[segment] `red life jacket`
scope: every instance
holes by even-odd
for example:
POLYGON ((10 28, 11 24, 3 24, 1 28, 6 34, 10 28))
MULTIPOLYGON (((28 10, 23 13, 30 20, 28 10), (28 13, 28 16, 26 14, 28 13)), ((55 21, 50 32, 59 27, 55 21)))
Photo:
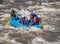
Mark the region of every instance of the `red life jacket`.
POLYGON ((40 19, 39 18, 34 20, 34 24, 39 24, 40 19))
POLYGON ((31 15, 30 18, 33 19, 34 19, 34 16, 31 15))
POLYGON ((34 24, 38 24, 39 22, 40 21, 36 20, 35 19, 34 24))

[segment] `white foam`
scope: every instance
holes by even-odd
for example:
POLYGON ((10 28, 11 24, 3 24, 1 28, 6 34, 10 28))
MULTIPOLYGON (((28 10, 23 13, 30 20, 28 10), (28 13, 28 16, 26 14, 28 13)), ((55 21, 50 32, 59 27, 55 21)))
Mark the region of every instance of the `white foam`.
POLYGON ((40 44, 42 42, 44 44, 45 44, 45 40, 41 37, 36 37, 32 40, 32 44, 40 44))

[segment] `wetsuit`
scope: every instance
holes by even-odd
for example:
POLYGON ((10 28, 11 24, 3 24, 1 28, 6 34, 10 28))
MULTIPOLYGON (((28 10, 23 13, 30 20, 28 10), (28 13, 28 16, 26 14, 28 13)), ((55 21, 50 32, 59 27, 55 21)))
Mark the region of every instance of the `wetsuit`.
POLYGON ((11 16, 12 18, 16 17, 15 11, 13 9, 11 12, 11 16))
POLYGON ((11 14, 12 19, 18 20, 19 19, 16 15, 14 9, 13 11, 12 9, 11 14))

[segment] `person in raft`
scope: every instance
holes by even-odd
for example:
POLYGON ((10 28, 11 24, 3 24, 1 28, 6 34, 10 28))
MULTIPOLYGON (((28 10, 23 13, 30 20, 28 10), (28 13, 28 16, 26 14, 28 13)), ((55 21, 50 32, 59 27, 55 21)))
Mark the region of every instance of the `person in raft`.
POLYGON ((15 11, 12 9, 11 12, 11 17, 14 18, 16 17, 15 11))
POLYGON ((31 13, 30 18, 30 23, 32 20, 33 25, 38 24, 39 24, 39 20, 38 16, 34 13, 31 13))
POLYGON ((34 21, 33 25, 34 23, 34 25, 37 24, 41 23, 41 18, 37 17, 39 18, 35 18, 34 21))
POLYGON ((28 26, 29 26, 29 23, 28 18, 26 18, 25 16, 20 19, 22 24, 28 26))
POLYGON ((31 13, 30 18, 30 19, 34 19, 35 14, 33 13, 31 13))
POLYGON ((36 15, 35 13, 31 13, 30 16, 30 20, 29 21, 33 23, 34 21, 34 19, 36 15))
POLYGON ((12 19, 18 20, 20 18, 16 17, 16 13, 15 10, 12 9, 11 11, 11 15, 12 19))
POLYGON ((29 22, 27 18, 25 21, 25 25, 28 26, 29 26, 29 22))
POLYGON ((35 16, 34 20, 33 25, 37 24, 42 23, 41 18, 36 15, 35 16))

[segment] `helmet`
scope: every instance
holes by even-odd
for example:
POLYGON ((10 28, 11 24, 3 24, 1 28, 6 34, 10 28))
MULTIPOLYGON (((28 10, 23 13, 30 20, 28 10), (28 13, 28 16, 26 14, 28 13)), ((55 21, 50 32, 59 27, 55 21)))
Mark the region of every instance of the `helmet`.
POLYGON ((38 16, 34 17, 37 19, 38 19, 38 16))
POLYGON ((35 13, 31 13, 32 16, 36 16, 36 14, 35 13))

